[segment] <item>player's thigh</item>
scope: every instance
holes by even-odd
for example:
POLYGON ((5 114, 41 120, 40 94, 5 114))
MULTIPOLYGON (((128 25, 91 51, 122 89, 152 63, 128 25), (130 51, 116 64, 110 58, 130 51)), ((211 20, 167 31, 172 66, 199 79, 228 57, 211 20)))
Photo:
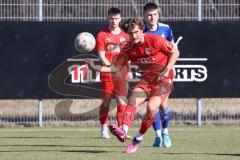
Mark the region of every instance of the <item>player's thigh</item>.
POLYGON ((162 102, 162 100, 160 96, 152 96, 154 97, 150 97, 147 103, 147 110, 151 112, 151 113, 155 113, 157 109, 158 109, 162 102))
POLYGON ((170 94, 168 94, 164 100, 163 100, 161 105, 160 106, 161 109, 166 109, 168 105, 167 106, 169 97, 170 94))
POLYGON ((114 94, 116 98, 118 105, 120 104, 125 105, 126 105, 127 101, 127 97, 126 99, 128 92, 128 82, 125 80, 122 80, 114 82, 114 94))
POLYGON ((146 92, 141 88, 137 87, 135 88, 131 91, 131 92, 128 102, 128 104, 132 105, 137 107, 138 106, 144 102, 146 100, 147 96, 146 92))

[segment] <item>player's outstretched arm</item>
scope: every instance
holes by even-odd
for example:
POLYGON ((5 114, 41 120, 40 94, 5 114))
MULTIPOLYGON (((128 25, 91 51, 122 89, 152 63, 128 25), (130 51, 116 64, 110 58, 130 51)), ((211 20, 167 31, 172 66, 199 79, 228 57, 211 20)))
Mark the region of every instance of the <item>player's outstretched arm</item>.
POLYGON ((121 69, 120 68, 115 66, 116 65, 103 66, 99 65, 95 65, 94 62, 90 59, 85 59, 85 61, 89 68, 96 71, 101 72, 117 72, 121 69))
POLYGON ((100 51, 99 53, 99 57, 102 63, 106 66, 107 66, 111 65, 109 61, 106 57, 106 52, 104 51, 100 51))

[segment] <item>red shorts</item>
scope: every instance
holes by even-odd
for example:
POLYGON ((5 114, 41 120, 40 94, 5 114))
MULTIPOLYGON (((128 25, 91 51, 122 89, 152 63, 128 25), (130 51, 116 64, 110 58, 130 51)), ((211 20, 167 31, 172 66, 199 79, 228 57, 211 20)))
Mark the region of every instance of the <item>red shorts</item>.
POLYGON ((173 89, 173 80, 171 79, 165 79, 163 80, 156 85, 149 85, 146 81, 142 80, 134 87, 136 88, 140 88, 144 90, 147 95, 147 99, 148 98, 156 96, 160 96, 160 98, 161 98, 163 102, 169 95, 173 89))
POLYGON ((121 80, 117 81, 101 81, 102 97, 103 98, 105 98, 109 99, 113 96, 119 96, 126 97, 128 93, 128 81, 126 80, 122 81, 124 80, 121 80))

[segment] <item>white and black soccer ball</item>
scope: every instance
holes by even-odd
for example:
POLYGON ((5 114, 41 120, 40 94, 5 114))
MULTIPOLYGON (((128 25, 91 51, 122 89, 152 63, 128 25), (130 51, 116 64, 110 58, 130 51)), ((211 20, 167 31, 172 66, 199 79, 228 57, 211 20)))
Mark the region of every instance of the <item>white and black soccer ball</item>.
POLYGON ((83 32, 79 33, 76 37, 74 41, 74 45, 76 50, 81 53, 88 53, 92 51, 95 47, 96 41, 94 37, 91 33, 87 32, 83 32))

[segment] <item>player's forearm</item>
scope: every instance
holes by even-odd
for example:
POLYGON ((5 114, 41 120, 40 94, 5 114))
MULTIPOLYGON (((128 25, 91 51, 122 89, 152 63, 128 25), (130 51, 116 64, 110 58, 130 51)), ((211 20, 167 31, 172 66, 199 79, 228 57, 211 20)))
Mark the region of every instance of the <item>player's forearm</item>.
POLYGON ((131 65, 129 61, 127 64, 128 73, 129 72, 131 72, 131 65))
POLYGON ((178 58, 180 54, 178 49, 175 47, 174 48, 172 51, 172 54, 170 56, 169 61, 166 67, 167 68, 170 70, 171 69, 172 69, 178 58))
POLYGON ((101 61, 103 64, 103 65, 107 66, 111 65, 109 61, 108 60, 105 55, 105 51, 103 51, 99 52, 100 57, 99 55, 101 61))
POLYGON ((103 65, 107 66, 111 65, 109 61, 104 57, 105 58, 101 58, 101 60, 103 64, 103 65))
POLYGON ((94 70, 100 72, 115 72, 119 71, 119 69, 113 65, 109 66, 106 66, 96 65, 95 66, 91 68, 94 70))

